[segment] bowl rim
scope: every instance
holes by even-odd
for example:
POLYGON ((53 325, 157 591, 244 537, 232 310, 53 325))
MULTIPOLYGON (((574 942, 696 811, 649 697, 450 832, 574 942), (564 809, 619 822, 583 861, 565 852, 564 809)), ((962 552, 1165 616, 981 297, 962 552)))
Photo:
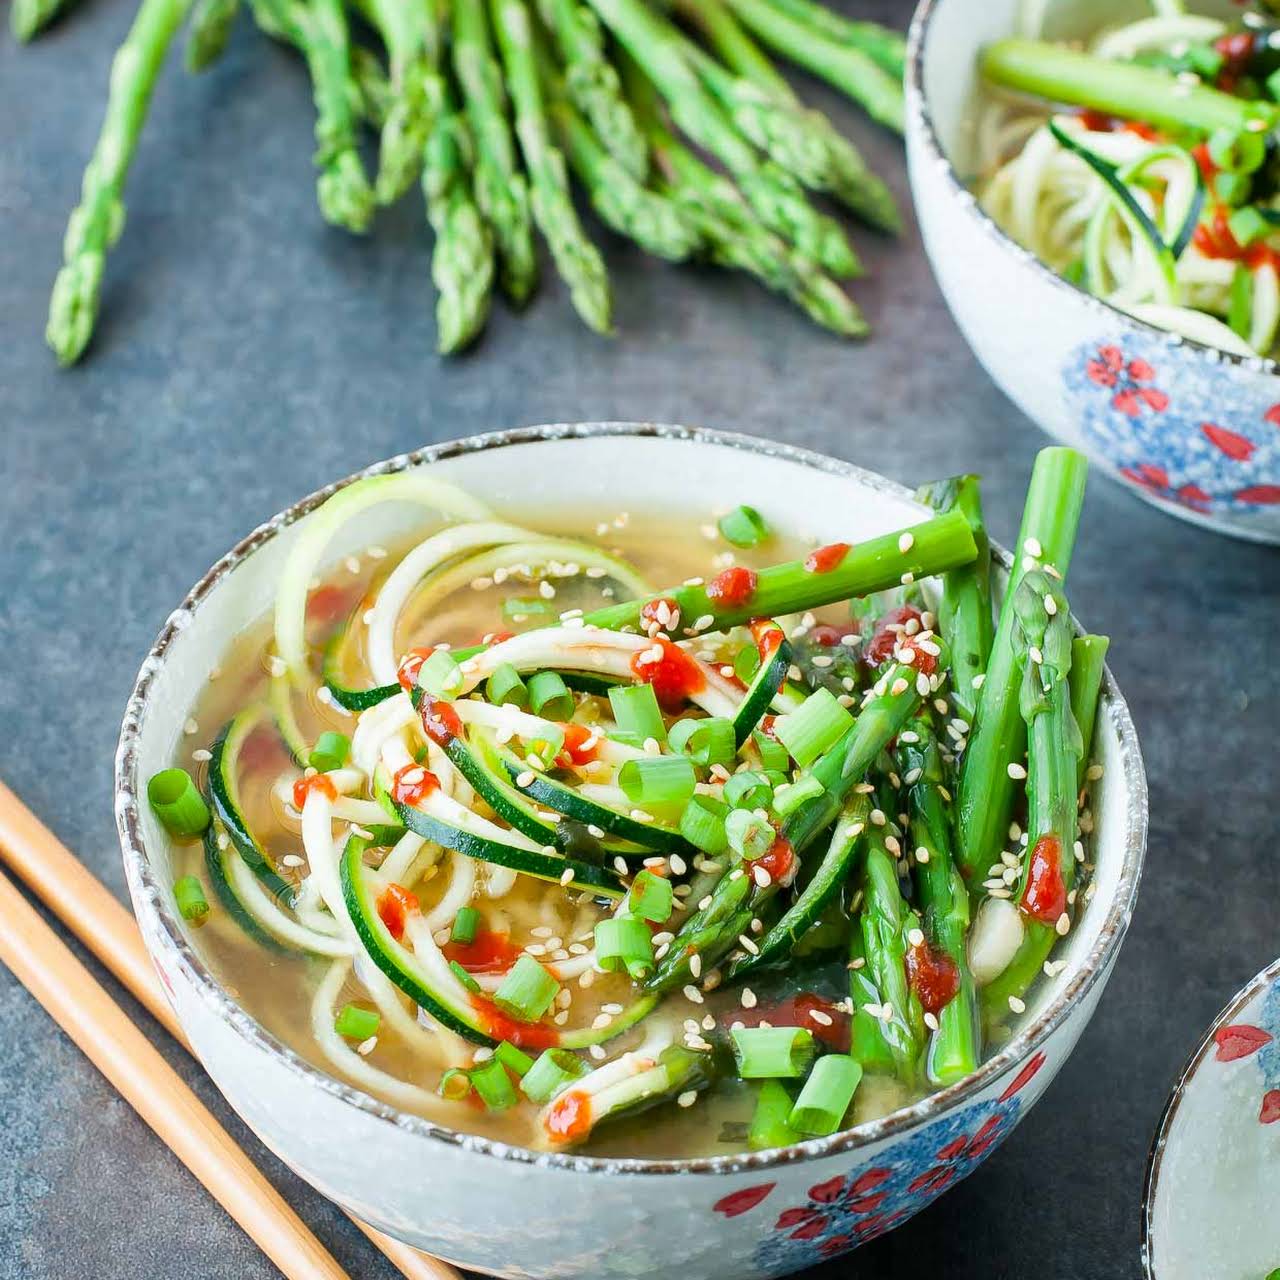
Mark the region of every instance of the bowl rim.
POLYGON ((940 143, 924 87, 924 55, 932 20, 946 0, 920 0, 908 30, 904 87, 906 99, 908 139, 917 141, 924 151, 927 162, 941 172, 944 181, 959 208, 998 246, 1056 289, 1074 297, 1077 302, 1103 320, 1118 321, 1173 348, 1185 349, 1197 358, 1213 364, 1229 363, 1244 371, 1270 377, 1280 376, 1280 361, 1270 357, 1244 356, 1159 328, 1087 292, 1052 270, 1038 256, 1009 236, 981 206, 974 192, 965 185, 940 143))
POLYGON ((1236 992, 1215 1017, 1182 1065, 1158 1122, 1148 1154, 1141 1205, 1140 1228, 1140 1254, 1145 1280, 1160 1280, 1156 1269, 1154 1212, 1163 1160, 1171 1130, 1187 1091, 1215 1044, 1215 1033, 1239 1015, 1240 1011, 1265 989, 1280 980, 1280 957, 1258 973, 1236 992))
MULTIPOLYGON (((150 915, 156 928, 142 931, 149 948, 155 938, 165 946, 209 1009, 253 1048, 283 1064, 305 1083, 401 1130, 499 1159, 569 1171, 620 1174, 733 1174, 759 1171, 861 1149, 922 1124, 970 1098, 1036 1052, 1110 968, 1131 918, 1145 853, 1148 819, 1148 798, 1145 771, 1132 717, 1108 666, 1104 673, 1105 707, 1119 738, 1127 807, 1123 858, 1115 893, 1094 944, 1059 995, 999 1051, 965 1079, 880 1118, 831 1135, 765 1151, 687 1158, 606 1157, 539 1151, 448 1128, 380 1100, 303 1059, 232 999, 186 939, 170 897, 146 852, 140 819, 143 793, 137 775, 140 738, 148 715, 150 691, 176 636, 192 624, 202 604, 220 582, 280 532, 355 480, 492 449, 556 440, 619 437, 670 439, 764 455, 852 481, 888 497, 913 500, 905 486, 852 464, 799 447, 736 433, 663 424, 609 421, 531 426, 490 432, 431 445, 381 461, 307 495, 256 528, 213 565, 168 618, 143 662, 126 707, 115 762, 115 811, 125 870, 136 912, 150 915)), ((993 541, 993 559, 1007 570, 1011 556, 993 541)))

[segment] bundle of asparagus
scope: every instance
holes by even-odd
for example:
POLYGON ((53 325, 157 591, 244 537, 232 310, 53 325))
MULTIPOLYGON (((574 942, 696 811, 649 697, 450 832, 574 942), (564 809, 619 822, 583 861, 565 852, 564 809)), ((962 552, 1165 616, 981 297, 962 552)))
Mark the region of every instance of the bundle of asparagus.
MULTIPOLYGON (((524 305, 538 283, 537 228, 582 320, 598 333, 612 332, 612 298, 605 264, 577 216, 571 182, 575 178, 601 222, 653 254, 674 262, 698 258, 748 272, 838 335, 863 336, 868 325, 841 283, 863 270, 841 224, 811 201, 810 192, 829 196, 871 227, 895 234, 901 220, 891 192, 826 116, 802 104, 765 48, 824 78, 892 130, 902 132, 903 38, 891 30, 831 13, 815 0, 674 0, 669 11, 655 0, 455 0, 448 6, 399 0, 288 0, 248 0, 259 29, 296 49, 306 64, 314 95, 318 204, 325 221, 355 233, 367 232, 378 208, 399 200, 420 179, 432 231, 438 350, 445 353, 465 348, 484 328, 495 280, 512 305, 524 305), (378 131, 378 172, 368 175, 358 148, 363 127, 378 131)), ((144 0, 113 62, 104 122, 64 242, 64 264, 54 284, 46 337, 61 364, 76 362, 93 334, 107 252, 124 225, 124 186, 158 74, 183 22, 187 23, 186 67, 197 72, 220 57, 239 8, 238 0, 144 0)), ((71 0, 14 0, 11 23, 20 40, 37 35, 71 0)))

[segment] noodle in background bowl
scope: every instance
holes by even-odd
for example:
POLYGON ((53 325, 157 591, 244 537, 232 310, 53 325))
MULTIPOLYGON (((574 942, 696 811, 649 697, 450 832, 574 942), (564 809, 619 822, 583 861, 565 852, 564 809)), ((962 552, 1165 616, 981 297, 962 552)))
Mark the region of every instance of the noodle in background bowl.
MULTIPOLYGON (((981 1163, 1041 1095, 1083 1032, 1111 972, 1132 912, 1145 846, 1147 815, 1145 774, 1128 709, 1108 672, 1095 742, 1104 773, 1095 793, 1095 893, 1057 954, 1065 967, 1033 990, 1020 1030, 970 1077, 909 1107, 836 1135, 766 1152, 681 1160, 646 1160, 537 1153, 447 1129, 381 1102, 304 1061, 245 1012, 208 971, 173 904, 168 840, 145 800, 143 780, 171 761, 196 695, 236 634, 268 611, 283 562, 302 524, 337 485, 305 499, 252 533, 208 572, 171 616, 142 667, 125 715, 116 764, 116 811, 129 887, 146 944, 199 1059, 233 1107, 272 1150, 317 1189, 383 1231, 469 1268, 509 1277, 610 1279, 672 1272, 687 1280, 781 1275, 851 1249, 917 1212, 981 1163)), ((825 540, 855 540, 927 518, 905 489, 859 468, 787 446, 710 431, 634 423, 525 428, 440 445, 372 467, 369 475, 427 464, 493 506, 570 512, 585 493, 633 512, 702 513, 720 500, 753 503, 775 524, 825 540)), ((389 503, 342 530, 328 552, 329 564, 368 544, 421 528, 421 509, 389 503)))
MULTIPOLYGON (((988 42, 1017 33, 1025 0, 923 0, 912 23, 908 49, 906 134, 911 188, 927 254, 947 304, 975 355, 1002 390, 1048 434, 1079 449, 1149 502, 1208 528, 1256 540, 1280 544, 1280 379, 1274 361, 1242 358, 1177 337, 1134 318, 1064 280, 1004 233, 980 207, 967 185, 976 120, 979 52, 988 42)), ((1034 7, 1050 10, 1045 38, 1077 39, 1151 11, 1135 0, 1059 0, 1034 7)), ((1196 12, 1237 13, 1230 4, 1194 4, 1196 12)))

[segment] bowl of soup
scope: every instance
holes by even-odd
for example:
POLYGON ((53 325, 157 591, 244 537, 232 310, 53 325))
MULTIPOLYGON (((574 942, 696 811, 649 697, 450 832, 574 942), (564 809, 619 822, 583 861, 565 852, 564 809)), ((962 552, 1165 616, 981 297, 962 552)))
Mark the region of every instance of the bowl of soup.
MULTIPOLYGON (((951 689, 945 600, 977 553, 973 525, 956 506, 931 508, 872 472, 788 446, 709 430, 625 423, 532 427, 446 443, 382 463, 304 499, 251 534, 208 572, 170 617, 142 668, 125 717, 117 761, 117 814, 131 895, 150 952, 194 1050, 233 1107, 272 1150, 318 1190, 382 1231, 468 1268, 503 1276, 782 1275, 854 1248, 910 1216, 978 1166, 1046 1089, 1090 1018, 1112 969, 1132 910, 1146 840, 1146 783, 1128 708, 1099 660, 1067 783, 1071 825, 1060 874, 1017 796, 1006 850, 966 886, 949 835, 974 690, 951 689)), ((1039 655, 1080 648, 1049 554, 1028 538, 1013 571, 1038 605, 1026 641, 1039 655)), ((990 573, 997 599, 1011 561, 993 547, 990 573)), ((1045 702, 1068 716, 1065 683, 1045 702)))
MULTIPOLYGON (((1169 78, 1155 96, 1173 106, 1230 75, 1245 85, 1231 60, 1247 35, 1240 6, 1209 2, 1189 5, 1187 14, 1161 16, 1141 2, 1109 4, 1086 0, 1043 6, 1000 0, 976 10, 958 0, 923 0, 913 21, 907 72, 907 141, 910 178, 926 251, 948 306, 980 363, 1021 410, 1051 436, 1086 451, 1108 474, 1162 509, 1206 527, 1255 540, 1280 542, 1280 390, 1274 362, 1280 295, 1269 195, 1258 195, 1261 180, 1219 170, 1226 142, 1209 129, 1180 131, 1173 122, 1083 109, 1072 101, 1088 91, 1090 70, 1064 61, 1066 80, 1053 91, 1042 46, 1169 78), (1258 216, 1256 239, 1250 241, 1231 199, 1258 216), (1007 88, 1004 81, 1045 86, 1048 96, 1007 88)), ((1270 58, 1264 30, 1249 47, 1270 58)))

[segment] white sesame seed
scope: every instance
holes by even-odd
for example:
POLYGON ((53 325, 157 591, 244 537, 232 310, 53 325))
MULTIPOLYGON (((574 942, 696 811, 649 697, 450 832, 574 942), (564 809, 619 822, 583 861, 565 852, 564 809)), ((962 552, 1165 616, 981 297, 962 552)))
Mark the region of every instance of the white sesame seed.
POLYGON ((1026 554, 1038 558, 1043 556, 1043 549, 1039 540, 1034 537, 1028 537, 1023 544, 1023 549, 1026 554))
POLYGON ((697 1090, 687 1090, 678 1095, 677 1100, 677 1105, 683 1108, 687 1108, 693 1105, 697 1098, 697 1090))
POLYGON ((906 692, 910 687, 909 682, 904 678, 900 676, 895 680, 890 689, 890 694, 896 697, 906 692))
POLYGON ((1024 780, 1027 776, 1027 771, 1025 767, 1015 762, 1011 762, 1007 767, 1007 773, 1010 778, 1016 780, 1024 780))
POLYGON ((939 1028, 939 1023, 937 1017, 931 1012, 925 1012, 923 1019, 924 1023, 929 1030, 936 1032, 939 1028))
POLYGON ((359 1044, 356 1051, 362 1056, 366 1056, 371 1053, 376 1046, 377 1042, 377 1036, 375 1035, 368 1038, 359 1044))
POLYGON ((1016 996, 1012 995, 1008 997, 1008 1005, 1013 1012, 1019 1014, 1025 1012, 1026 1007, 1025 1002, 1016 996))
POLYGON ((917 928, 913 928, 908 933, 908 941, 912 947, 917 947, 922 946, 925 940, 923 932, 917 928))
POLYGON ((602 1061, 606 1057, 606 1053, 603 1047, 598 1044, 591 1044, 588 1050, 589 1054, 593 1060, 602 1061))
POLYGON ((562 874, 560 878, 560 882, 562 886, 568 885, 574 879, 574 873, 572 868, 567 868, 562 874))
POLYGON ((744 987, 740 995, 740 1003, 743 1008, 749 1009, 755 1007, 757 1003, 757 998, 754 992, 749 988, 744 987))
POLYGON ((898 549, 903 554, 909 552, 914 544, 914 537, 908 530, 900 535, 898 542, 898 549))
POLYGON ((739 944, 752 955, 759 955, 759 947, 747 934, 743 934, 738 937, 739 944))
POLYGON ((1095 781, 1101 778, 1104 773, 1103 767, 1098 764, 1092 764, 1087 768, 1085 776, 1088 781, 1095 781))
POLYGON ((683 987, 682 992, 685 998, 696 1004, 702 1004, 704 1001, 703 995, 696 986, 689 984, 683 987))
POLYGON ((915 580, 913 572, 908 571, 901 574, 900 582, 904 585, 911 585, 915 580))
POLYGON ((212 758, 211 752, 206 749, 200 748, 195 750, 191 753, 193 761, 204 763, 208 761, 212 758))
POLYGON ((813 1009, 809 1011, 809 1016, 812 1021, 823 1026, 832 1026, 834 1021, 830 1014, 818 1009, 813 1009))
POLYGON ((188 718, 185 722, 183 728, 184 733, 189 736, 197 733, 199 728, 197 721, 193 718, 188 718))
POLYGON ((701 977, 702 967, 702 958, 700 954, 695 952, 690 958, 689 963, 689 969, 692 976, 696 978, 701 977))
POLYGON ((1059 917, 1055 925, 1055 930, 1059 936, 1066 936, 1070 929, 1070 919, 1068 913, 1064 911, 1059 917))

